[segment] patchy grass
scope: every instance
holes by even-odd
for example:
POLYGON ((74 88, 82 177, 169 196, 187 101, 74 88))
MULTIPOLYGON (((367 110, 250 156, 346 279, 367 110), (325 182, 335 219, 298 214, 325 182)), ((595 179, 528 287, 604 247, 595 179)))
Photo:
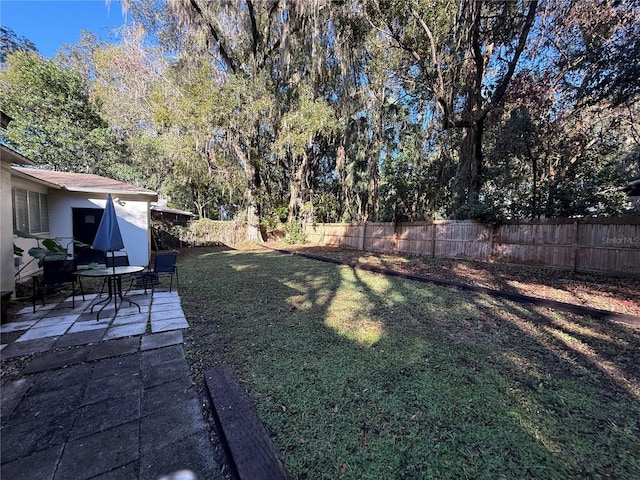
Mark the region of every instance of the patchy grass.
POLYGON ((187 358, 198 381, 205 367, 230 363, 244 384, 293 477, 301 479, 460 478, 640 478, 640 332, 619 325, 441 287, 417 283, 267 251, 191 251, 179 264, 183 307, 192 328, 186 331, 187 358))
POLYGON ((478 286, 552 300, 586 306, 627 314, 640 316, 640 276, 617 276, 594 273, 583 273, 564 270, 522 265, 515 265, 500 263, 489 263, 465 259, 430 258, 425 256, 365 252, 318 245, 301 245, 289 246, 273 243, 277 247, 311 253, 338 260, 354 266, 374 266, 400 272, 458 282, 468 285, 478 286))

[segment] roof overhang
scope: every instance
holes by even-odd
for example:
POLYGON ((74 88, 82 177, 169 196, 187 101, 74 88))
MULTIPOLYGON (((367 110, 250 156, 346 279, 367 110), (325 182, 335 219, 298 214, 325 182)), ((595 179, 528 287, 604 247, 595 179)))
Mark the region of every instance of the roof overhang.
POLYGON ((7 128, 9 124, 9 123, 14 119, 2 111, 0 111, 0 126, 5 129, 7 128))
POLYGON ((177 214, 179 215, 195 217, 197 215, 191 212, 172 208, 162 205, 155 204, 151 204, 150 208, 154 211, 165 213, 177 214))
POLYGON ((54 183, 46 181, 24 173, 16 169, 12 168, 11 171, 11 175, 20 178, 31 181, 31 182, 46 186, 49 188, 58 189, 62 188, 60 186, 54 183))
POLYGON ((51 182, 28 173, 30 169, 25 169, 11 168, 12 175, 47 187, 52 189, 74 193, 93 194, 107 197, 107 194, 118 195, 124 197, 143 197, 145 201, 152 202, 157 201, 158 197, 158 193, 147 190, 120 189, 115 186, 109 188, 105 188, 85 186, 62 185, 58 183, 51 182))
POLYGON ((0 144, 1 155, 2 161, 12 164, 29 165, 35 165, 33 162, 16 151, 6 146, 7 145, 0 144))
POLYGON ((84 193, 105 195, 110 194, 114 195, 115 194, 123 196, 133 196, 148 197, 150 202, 157 200, 159 194, 149 192, 125 190, 107 189, 84 187, 61 186, 57 185, 60 190, 76 193, 84 193))

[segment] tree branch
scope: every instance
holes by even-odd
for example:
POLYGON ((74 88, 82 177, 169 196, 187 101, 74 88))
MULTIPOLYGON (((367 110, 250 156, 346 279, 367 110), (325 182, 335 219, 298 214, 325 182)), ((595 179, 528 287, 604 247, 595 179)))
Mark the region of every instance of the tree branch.
POLYGON ((249 15, 251 31, 251 36, 252 52, 255 60, 257 56, 258 47, 261 41, 260 35, 258 31, 254 8, 252 0, 247 0, 247 6, 249 15))
POLYGON ((538 4, 538 0, 532 0, 530 4, 526 19, 525 19, 520 36, 517 47, 511 60, 509 63, 507 71, 495 90, 490 102, 484 110, 482 115, 486 115, 501 100, 505 93, 511 80, 520 57, 525 48, 529 33, 535 19, 538 4))
POLYGON ((441 108, 443 115, 443 123, 446 129, 452 126, 450 115, 451 110, 445 94, 444 76, 443 75, 441 66, 437 54, 437 47, 435 39, 431 30, 421 17, 417 13, 414 8, 411 8, 411 15, 416 19, 427 36, 429 40, 430 46, 431 62, 436 72, 437 80, 437 90, 433 89, 435 94, 437 103, 441 108))
POLYGON ((190 0, 190 3, 193 8, 200 16, 205 23, 209 30, 209 33, 218 46, 220 54, 225 64, 231 69, 234 74, 237 70, 236 62, 229 54, 227 50, 226 43, 214 24, 208 21, 203 11, 198 4, 196 0, 190 0))

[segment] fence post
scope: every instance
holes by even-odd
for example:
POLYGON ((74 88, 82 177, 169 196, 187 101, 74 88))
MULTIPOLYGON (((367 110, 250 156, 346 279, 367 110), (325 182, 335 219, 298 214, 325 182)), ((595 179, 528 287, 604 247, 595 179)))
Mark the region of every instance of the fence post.
POLYGON ((432 236, 431 240, 432 248, 432 252, 431 257, 435 259, 436 251, 436 225, 435 221, 432 221, 432 236))
POLYGON ((398 227, 398 223, 394 222, 393 242, 394 254, 397 254, 399 250, 398 239, 398 235, 397 231, 398 227))
POLYGON ((493 256, 494 240, 494 230, 495 224, 489 224, 489 241, 488 256, 487 261, 488 263, 492 263, 493 256))
POLYGON ((359 239, 359 244, 358 246, 360 251, 364 251, 365 247, 366 226, 366 222, 361 223, 359 239))
POLYGON ((577 268, 577 261, 578 239, 578 229, 579 227, 578 220, 574 220, 573 225, 573 240, 571 254, 571 263, 573 272, 575 272, 577 268))

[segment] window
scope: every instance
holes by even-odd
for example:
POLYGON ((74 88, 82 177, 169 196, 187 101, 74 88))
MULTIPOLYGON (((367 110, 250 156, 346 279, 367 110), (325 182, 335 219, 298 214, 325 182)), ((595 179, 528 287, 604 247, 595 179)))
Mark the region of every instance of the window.
POLYGON ((31 234, 39 234, 48 232, 49 228, 48 209, 47 196, 48 195, 15 187, 12 189, 13 205, 13 223, 14 231, 19 231, 31 234))

